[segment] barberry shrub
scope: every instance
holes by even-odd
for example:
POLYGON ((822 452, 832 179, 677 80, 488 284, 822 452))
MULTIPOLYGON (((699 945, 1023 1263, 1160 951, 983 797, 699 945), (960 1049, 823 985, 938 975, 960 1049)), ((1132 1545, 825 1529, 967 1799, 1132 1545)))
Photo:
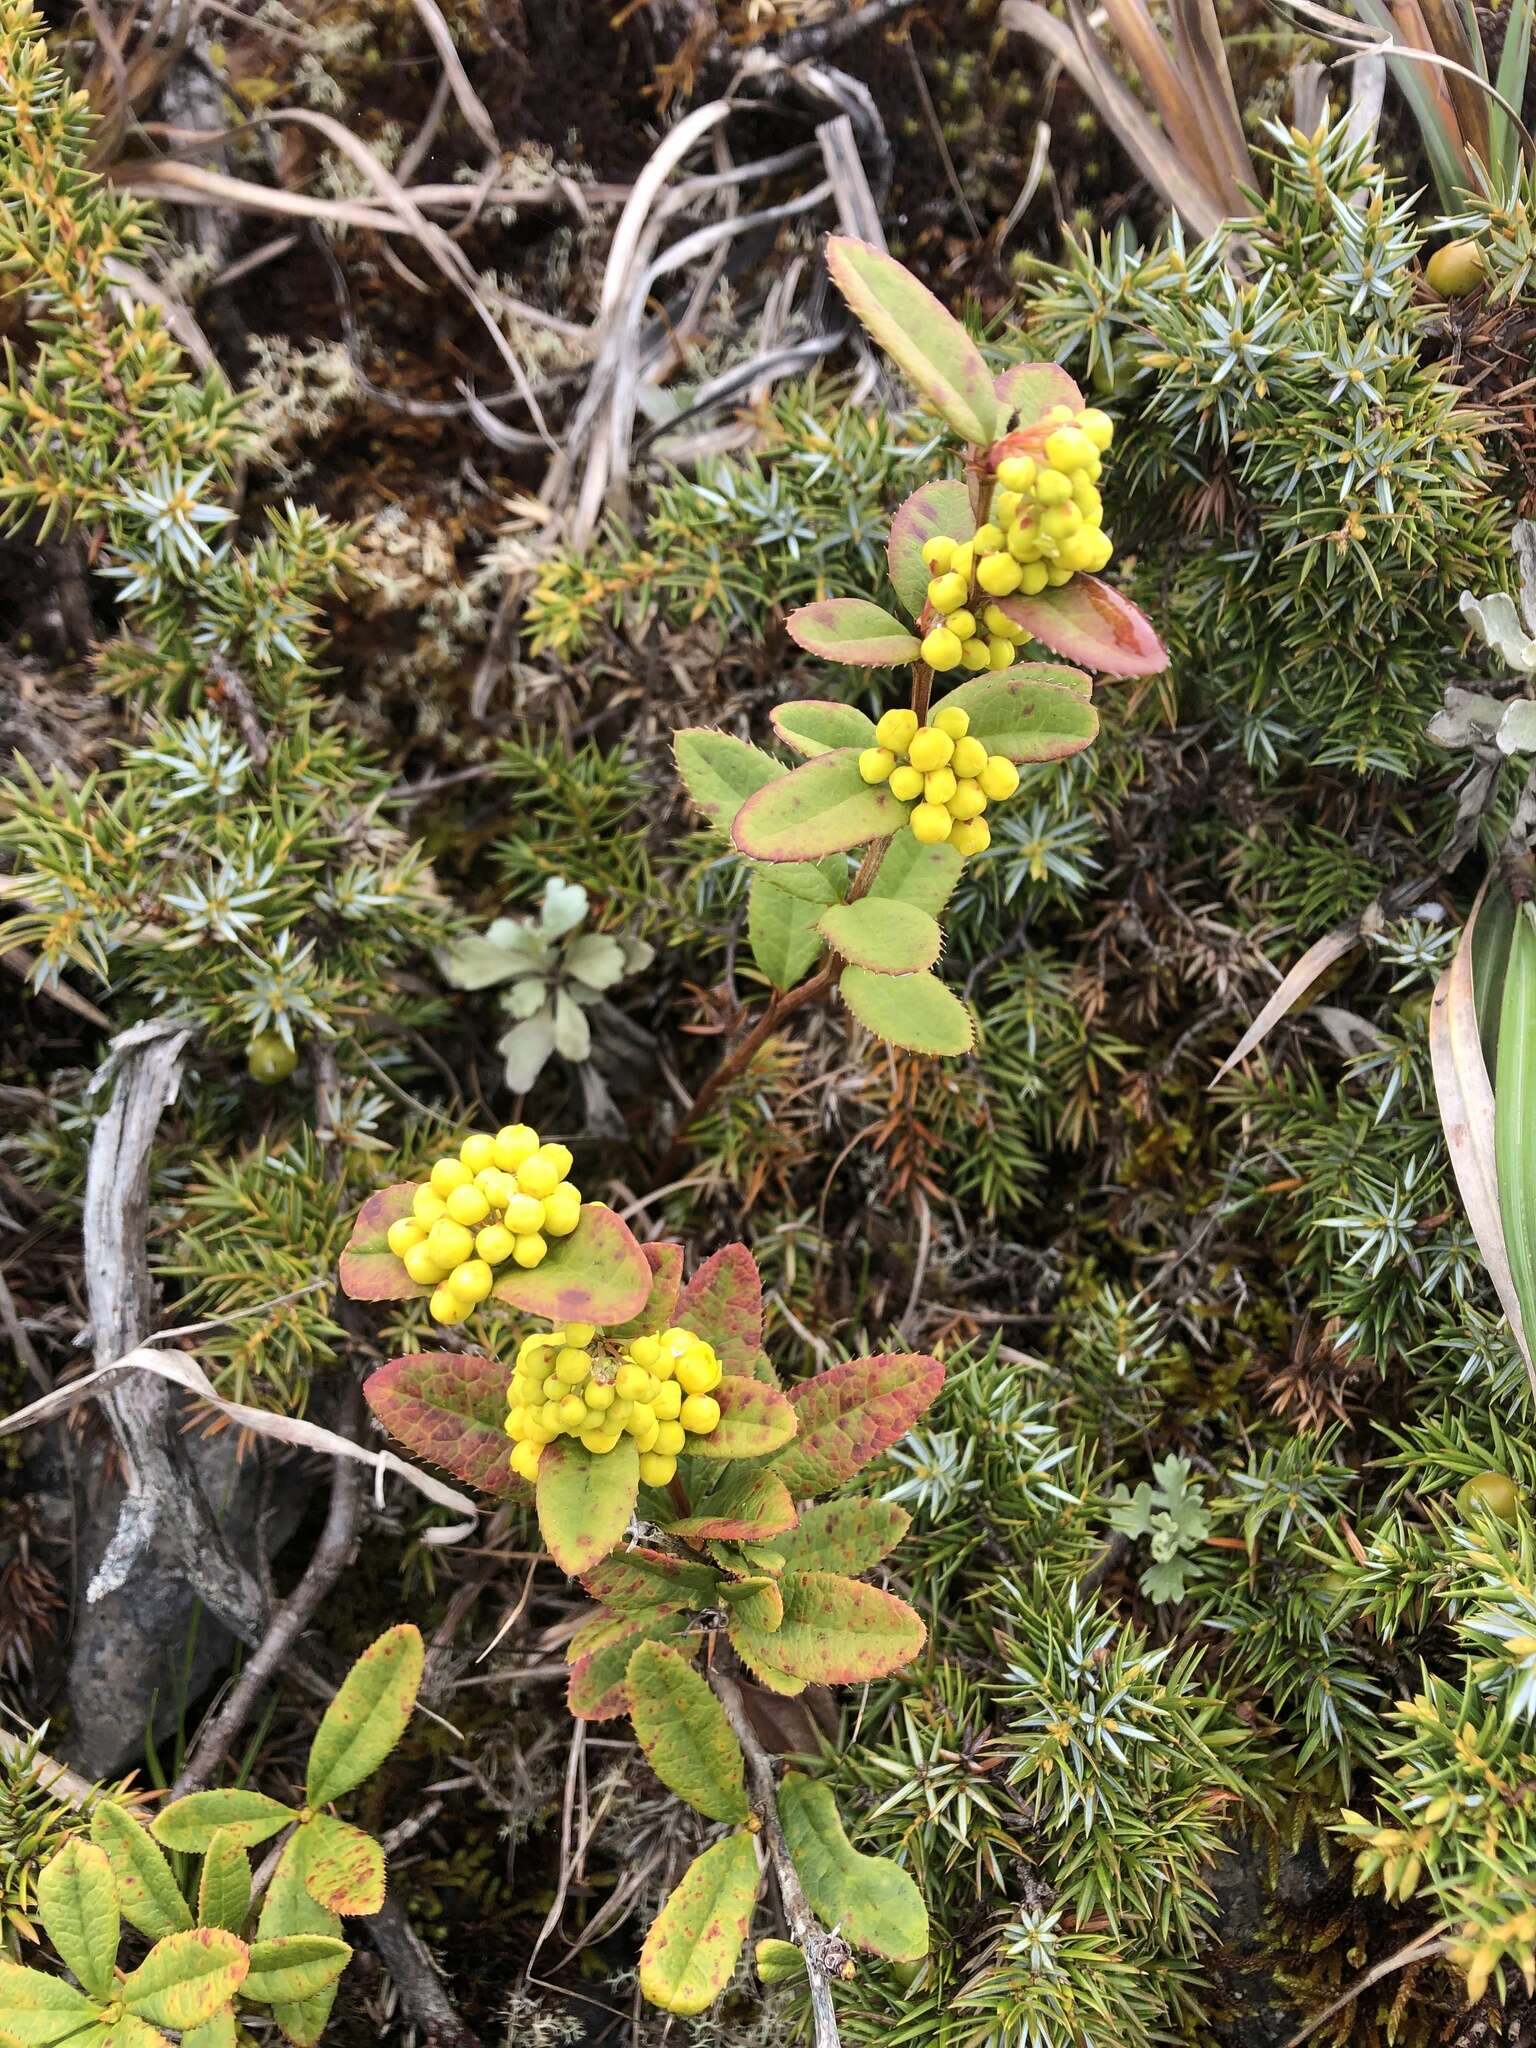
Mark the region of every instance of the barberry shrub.
MULTIPOLYGON (((563 1165, 527 1126, 472 1135, 421 1184, 387 1188, 365 1205, 340 1270, 348 1294, 376 1302, 431 1295, 434 1315, 457 1324, 480 1308, 485 1352, 417 1353, 391 1359, 364 1384, 373 1412, 407 1449, 493 1497, 533 1497, 545 1546, 596 1603, 569 1643, 568 1706, 584 1721, 629 1714, 644 1752, 661 1780, 710 1819, 737 1825, 696 1860, 662 1908, 644 1944, 640 1984, 650 2001, 683 2014, 703 2011, 728 1984, 747 1935, 760 1878, 741 1744, 696 1661, 723 1648, 771 1694, 881 1678, 904 1667, 924 1645, 925 1627, 908 1603, 862 1577, 898 1545, 910 1518, 896 1502, 847 1495, 847 1483, 904 1437, 940 1391, 944 1368, 930 1355, 889 1353, 852 1359, 785 1390, 763 1347, 762 1280, 746 1245, 726 1245, 685 1280, 681 1245, 639 1242, 611 1209, 579 1203, 576 1223, 529 1264, 492 1257, 507 1226, 486 1220, 466 1259, 452 1211, 508 1215, 517 1201, 554 1201, 552 1176, 563 1165), (506 1311, 545 1318, 503 1358, 496 1349, 506 1311)), ((850 1945, 910 1962, 927 1952, 927 1918, 912 1880, 898 1865, 851 1849, 827 1786, 794 1774, 780 1788, 775 1817, 813 1910, 850 1945)))

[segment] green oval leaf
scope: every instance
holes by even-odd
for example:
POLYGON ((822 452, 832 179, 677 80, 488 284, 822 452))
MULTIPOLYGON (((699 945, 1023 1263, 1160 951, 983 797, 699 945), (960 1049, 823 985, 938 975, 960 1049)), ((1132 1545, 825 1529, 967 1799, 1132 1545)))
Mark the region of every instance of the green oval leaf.
POLYGON ((220 1829, 228 1830, 233 1840, 248 1848, 272 1837, 297 1817, 289 1808, 259 1792, 240 1788, 226 1788, 192 1793, 162 1809, 151 1822, 151 1832, 157 1841, 173 1851, 203 1853, 220 1829))
POLYGON ((859 775, 857 750, 836 750, 817 757, 750 798, 741 808, 731 832, 739 852, 769 862, 812 860, 894 834, 906 822, 906 809, 885 785, 867 785, 859 775))
POLYGON ((606 1327, 632 1319, 643 1309, 650 1295, 653 1274, 642 1248, 626 1224, 610 1209, 596 1202, 584 1205, 577 1229, 567 1238, 553 1240, 542 1264, 530 1270, 506 1267, 490 1298, 555 1323, 584 1322, 606 1327))
POLYGON ((851 1576, 860 1575, 896 1548, 910 1525, 910 1517, 900 1505, 884 1500, 854 1498, 808 1504, 801 1509, 797 1526, 779 1541, 787 1567, 798 1571, 823 1570, 851 1576))
MULTIPOLYGON (((809 653, 844 664, 866 666, 888 666, 914 662, 921 651, 919 641, 901 621, 875 602, 860 598, 828 598, 803 606, 789 615, 785 627, 796 643, 809 653)), ((842 746, 868 746, 870 739, 837 741, 842 746)))
POLYGON ((770 872, 754 873, 749 889, 747 931, 754 962, 773 987, 783 992, 797 985, 826 950, 816 924, 823 906, 805 902, 781 889, 770 877, 770 872))
POLYGON ((749 1629, 733 1616, 729 1632, 734 1646, 756 1666, 759 1660, 801 1682, 828 1684, 860 1683, 901 1669, 921 1650, 927 1633, 919 1617, 905 1602, 873 1585, 829 1572, 786 1572, 779 1582, 784 1617, 773 1633, 749 1629))
POLYGON ((226 1831, 220 1830, 213 1836, 205 1853, 199 1882, 198 1923, 205 1927, 217 1927, 236 1934, 240 1933, 250 1909, 252 1884, 248 1852, 226 1831))
POLYGON ((0 2017, 5 2035, 27 2048, 52 2048, 52 2044, 83 2036, 81 2031, 97 2019, 98 2009, 91 1999, 61 1978, 14 1964, 0 1954, 0 2017))
POLYGON ((249 1950, 249 1970, 242 1989, 244 1997, 272 2005, 305 2001, 335 1982, 345 1969, 353 1950, 345 1940, 319 1933, 299 1933, 256 1940, 249 1950))
POLYGON ((902 976, 929 968, 938 958, 943 942, 938 922, 925 911, 895 900, 866 896, 847 903, 829 907, 821 916, 818 930, 843 960, 880 975, 902 976))
POLYGON ((381 1909, 386 1893, 385 1862, 382 1846, 367 1832, 332 1815, 320 1813, 296 1830, 296 1868, 311 1897, 322 1907, 339 1914, 369 1916, 381 1909))
POLYGON ((806 1959, 803 1951, 793 1943, 775 1938, 763 1938, 755 1944, 754 1959, 759 1979, 764 1985, 791 1982, 803 1982, 806 1975, 806 1959))
POLYGON ((729 833, 737 812, 750 795, 787 772, 782 763, 764 751, 723 731, 710 728, 684 728, 674 733, 673 748, 679 773, 694 803, 717 829, 729 833))
POLYGON ((847 1839, 830 1787, 791 1771, 779 1787, 778 1806, 785 1843, 813 1910, 826 1925, 835 1926, 850 1944, 893 1961, 919 1961, 929 1948, 928 1914, 912 1876, 890 1859, 860 1854, 847 1839))
POLYGON ((1031 664, 979 677, 945 696, 941 705, 965 709, 970 718, 970 731, 993 754, 1000 754, 1012 761, 1036 763, 1066 758, 1090 745, 1099 732, 1098 714, 1086 697, 1087 678, 1074 671, 1045 664, 1031 664), (1059 687, 1057 678, 1070 678, 1083 688, 1059 687))
POLYGON ((644 1618, 598 1615, 581 1631, 568 1652, 571 1668, 567 1696, 568 1710, 578 1719, 593 1721, 608 1720, 628 1711, 627 1672, 634 1650, 642 1641, 684 1638, 689 1655, 696 1640, 684 1637, 688 1624, 680 1614, 644 1618))
POLYGON ((342 1291, 352 1299, 380 1301, 425 1298, 432 1290, 411 1280, 402 1260, 387 1247, 387 1232, 393 1223, 411 1214, 417 1184, 399 1182, 376 1192, 364 1202, 347 1244, 340 1257, 338 1271, 342 1291))
POLYGON ((362 1387, 370 1408, 393 1437, 417 1458, 436 1465, 483 1493, 504 1496, 528 1491, 510 1470, 506 1431, 508 1371, 497 1360, 471 1354, 426 1353, 397 1356, 371 1374, 362 1387))
POLYGON ((119 1994, 129 2013, 159 2025, 183 2031, 203 2023, 229 2002, 247 1974, 248 1950, 233 1934, 217 1928, 197 1928, 165 1937, 153 1947, 138 1968, 122 1981, 119 1994))
POLYGON ((330 1804, 374 1772, 399 1741, 409 1722, 423 1672, 425 1651, 420 1631, 411 1623, 400 1623, 376 1639, 354 1663, 325 1712, 310 1748, 306 1781, 306 1804, 313 1807, 330 1804))
POLYGON ((664 1525, 669 1534, 695 1545, 711 1540, 740 1542, 771 1538, 793 1528, 796 1518, 794 1504, 784 1484, 768 1470, 744 1466, 726 1466, 708 1493, 694 1503, 692 1512, 678 1519, 668 1519, 664 1525))
POLYGON ((78 1836, 67 1841, 41 1870, 36 1881, 37 1907, 45 1929, 60 1958, 89 1994, 106 2001, 114 1988, 117 1951, 120 1937, 120 1915, 111 1865, 103 1850, 78 1836))
POLYGON ((857 707, 832 700, 795 700, 777 705, 769 716, 778 738, 800 755, 811 758, 831 750, 850 748, 865 749, 875 744, 873 719, 857 707))
POLYGON ((895 978, 852 965, 845 967, 839 981, 839 991, 858 1022, 881 1039, 900 1048, 935 1057, 956 1056, 970 1050, 974 1040, 974 1025, 965 1004, 931 973, 917 973, 895 978))
POLYGON ((679 1296, 676 1308, 677 1323, 703 1339, 715 1350, 726 1373, 751 1375, 763 1343, 763 1305, 760 1272, 747 1245, 737 1242, 722 1247, 702 1262, 679 1296))
POLYGON ((984 360, 964 328, 920 281, 886 253, 852 237, 829 236, 826 251, 829 274, 857 319, 902 370, 928 404, 968 443, 990 444, 1000 425, 1001 410, 984 360))
POLYGON ((544 1543, 557 1563, 570 1575, 580 1577, 616 1547, 628 1528, 638 1494, 639 1462, 632 1438, 626 1435, 610 1452, 595 1454, 570 1437, 561 1437, 543 1447, 536 1484, 537 1513, 544 1543))
POLYGON ((935 845, 923 845, 910 830, 897 833, 890 841, 870 883, 868 897, 908 904, 936 918, 944 907, 964 867, 964 858, 948 841, 935 845))
POLYGON ((758 1868, 754 1838, 740 1831, 727 1836, 697 1857, 661 1908, 647 1936, 641 1954, 639 1978, 642 1994, 650 2003, 679 2014, 698 2014, 714 2002, 730 1981, 743 1945, 758 1887, 758 1868))
POLYGON ((708 1461, 761 1457, 788 1443, 795 1433, 795 1413, 786 1395, 759 1381, 727 1374, 713 1391, 722 1413, 714 1431, 708 1435, 688 1438, 687 1453, 691 1458, 708 1461))
POLYGON ((1111 585, 1092 575, 1076 574, 1067 584, 1032 597, 1016 595, 999 601, 1004 612, 1046 646, 1101 673, 1122 677, 1156 673, 1168 667, 1168 654, 1144 614, 1111 585))
POLYGON ((838 1488, 907 1433, 935 1399, 943 1383, 944 1369, 938 1360, 926 1354, 879 1354, 845 1362, 795 1386, 788 1395, 799 1424, 794 1443, 775 1461, 774 1470, 797 1499, 838 1488))
POLYGON ((977 524, 966 483, 957 479, 945 479, 926 484, 906 499, 893 516, 888 545, 888 566, 893 589, 914 618, 920 617, 927 604, 927 585, 934 573, 923 560, 922 549, 928 540, 941 535, 961 542, 973 536, 977 524))
POLYGON ((648 1642, 634 1650, 627 1672, 628 1705, 636 1736, 653 1771, 670 1790, 712 1820, 744 1823, 749 1817, 742 1751, 719 1703, 708 1684, 678 1652, 662 1643, 648 1642))
POLYGON ((1022 362, 1014 365, 995 378, 994 389, 1008 416, 999 431, 1022 431, 1037 424, 1052 407, 1065 404, 1076 414, 1086 407, 1083 394, 1075 382, 1058 364, 1039 362, 1022 362))
MULTIPOLYGON (((342 1924, 339 1916, 313 1899, 304 1883, 292 1841, 284 1852, 265 1895, 258 1924, 258 1944, 297 1935, 340 1936, 342 1924)), ((273 2016, 285 2036, 297 2048, 313 2048, 323 2034, 336 1998, 337 1985, 334 1981, 304 1999, 282 2002, 273 2006, 273 2016)))
POLYGON ((91 1814, 91 1839, 104 1851, 111 1865, 122 1915, 137 1931, 151 1940, 192 1927, 193 1917, 165 1856, 146 1830, 111 1801, 101 1801, 91 1814))
POLYGON ((619 1615, 661 1614, 714 1606, 720 1581, 714 1569, 639 1545, 612 1553, 583 1574, 582 1583, 592 1598, 619 1615))

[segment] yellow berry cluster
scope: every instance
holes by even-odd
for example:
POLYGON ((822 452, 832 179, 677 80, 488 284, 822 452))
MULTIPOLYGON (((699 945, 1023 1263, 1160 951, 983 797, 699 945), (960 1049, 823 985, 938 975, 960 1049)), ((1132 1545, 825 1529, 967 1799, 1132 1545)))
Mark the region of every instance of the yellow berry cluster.
POLYGON ((507 1433, 514 1439, 511 1468, 529 1481, 536 1478, 542 1447, 562 1435, 574 1436, 594 1455, 612 1451, 627 1433, 635 1443, 642 1482, 656 1487, 669 1483, 688 1438, 710 1435, 719 1423, 721 1411, 713 1392, 722 1378, 722 1366, 712 1346, 680 1326, 628 1340, 605 1339, 593 1325, 570 1324, 551 1333, 529 1335, 521 1344, 508 1394, 507 1433))
POLYGON ((492 1292, 495 1268, 509 1260, 525 1270, 538 1266, 548 1253, 548 1239, 571 1235, 581 1219, 581 1195, 567 1178, 574 1158, 564 1145, 542 1143, 538 1133, 526 1124, 466 1137, 457 1155, 439 1160, 413 1196, 412 1213, 390 1225, 386 1240, 416 1283, 433 1287, 429 1313, 441 1324, 459 1324, 492 1292))
POLYGON ((1102 411, 1056 406, 1041 424, 1046 430, 1039 454, 1006 454, 997 466, 989 519, 964 543, 939 535, 926 542, 921 554, 932 575, 926 594, 935 620, 922 643, 922 659, 936 671, 1008 667, 1021 632, 993 602, 1018 593, 1030 596, 1067 583, 1076 571, 1100 571, 1109 561, 1113 545, 1102 527, 1102 501, 1095 486, 1114 426, 1102 411))
POLYGON ((961 706, 939 708, 930 725, 920 725, 916 713, 906 708, 885 712, 875 728, 876 745, 861 752, 858 771, 868 784, 886 783, 900 800, 912 802, 908 823, 919 842, 928 845, 949 841, 963 857, 979 853, 990 844, 990 830, 982 815, 990 801, 1010 797, 1019 786, 1019 771, 1004 755, 989 755, 983 742, 969 736, 969 715, 961 706))

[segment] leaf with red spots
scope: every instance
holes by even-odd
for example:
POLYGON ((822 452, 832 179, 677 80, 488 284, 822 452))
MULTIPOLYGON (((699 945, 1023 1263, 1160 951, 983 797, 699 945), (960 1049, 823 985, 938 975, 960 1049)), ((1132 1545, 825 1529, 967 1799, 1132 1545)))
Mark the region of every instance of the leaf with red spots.
POLYGON ((339 1262, 339 1278, 343 1292, 353 1299, 382 1301, 425 1298, 432 1290, 412 1281, 401 1259, 387 1247, 387 1232, 393 1223, 411 1215, 417 1183, 400 1183, 376 1192, 364 1203, 339 1262))
MULTIPOLYGON (((628 1711, 627 1672, 634 1650, 643 1642, 683 1637, 688 1624, 682 1615, 672 1615, 645 1619, 608 1615, 595 1616, 582 1630, 568 1650, 571 1666, 567 1696, 568 1709, 576 1718, 593 1721, 608 1720, 628 1711)), ((696 1639, 684 1649, 691 1656, 696 1639)))
POLYGON ((508 1370, 496 1360, 471 1354, 427 1353, 398 1356, 369 1376, 362 1388, 370 1407, 392 1436, 416 1456, 438 1466, 479 1491, 497 1496, 527 1495, 528 1486, 511 1472, 506 1431, 508 1370))
POLYGON ((714 1348, 726 1373, 750 1373, 763 1343, 763 1307, 760 1273, 747 1245, 737 1242, 722 1247, 701 1264, 676 1300, 675 1323, 695 1333, 714 1348))
POLYGON ((306 1779, 306 1802, 310 1807, 326 1806, 373 1773, 397 1744, 410 1720, 424 1667, 424 1646, 420 1632, 413 1624, 401 1623, 378 1637, 354 1664, 324 1714, 311 1746, 306 1779))
POLYGON ((883 1354, 849 1361, 792 1388, 788 1394, 799 1426, 793 1444, 775 1462, 774 1471, 797 1499, 833 1490, 905 1435, 936 1397, 945 1373, 937 1359, 924 1354, 883 1354))
POLYGON ((183 2031, 203 2023, 230 2000, 248 1972, 248 1952, 243 1942, 222 1929, 199 1928, 165 1937, 152 1948, 139 1967, 122 1980, 117 1992, 125 2010, 137 2019, 183 2031))
POLYGON ((311 1897, 320 1905, 339 1914, 368 1916, 378 1912, 384 1903, 386 1887, 384 1853, 379 1843, 364 1831, 331 1815, 318 1814, 296 1831, 293 1850, 300 1875, 311 1897))
POLYGON ((646 1302, 639 1312, 626 1323, 608 1328, 605 1334, 618 1338, 652 1333, 673 1324, 683 1273, 683 1249, 681 1244, 670 1241, 642 1243, 641 1249, 651 1269, 651 1284, 646 1302))
POLYGON ((918 1615, 904 1602, 874 1586, 829 1572, 785 1572, 779 1583, 783 1604, 782 1621, 772 1632, 761 1632, 733 1617, 729 1632, 734 1647, 755 1670, 759 1663, 799 1681, 826 1684, 860 1683, 901 1669, 922 1648, 927 1633, 918 1615))
POLYGON ((1066 584, 1031 597, 1015 595, 999 601, 1003 611, 1046 646, 1084 666, 1112 676, 1136 676, 1160 672, 1169 666, 1167 652, 1144 614, 1111 585, 1092 575, 1077 574, 1066 584))
POLYGON ((785 1394, 756 1380, 727 1375, 712 1391, 722 1413, 715 1429, 707 1435, 688 1437, 686 1449, 690 1457, 714 1461, 762 1456, 780 1448, 794 1438, 796 1427, 795 1411, 785 1394))
POLYGON ((618 1614, 656 1614, 712 1607, 718 1591, 719 1575, 713 1568, 674 1557, 658 1550, 639 1547, 614 1552, 583 1575, 582 1583, 593 1598, 618 1614))
POLYGON ((726 1465, 713 1488, 695 1502, 692 1513, 664 1524, 667 1533, 697 1546, 710 1539, 726 1541, 750 1541, 774 1537, 794 1527, 796 1517, 793 1501, 785 1486, 770 1470, 726 1465))
POLYGON ((491 1298, 555 1323, 588 1323, 607 1328, 638 1316, 648 1301, 653 1285, 653 1271, 639 1242, 615 1212, 597 1203, 584 1205, 577 1229, 565 1239, 550 1239, 548 1252, 539 1266, 525 1270, 509 1262, 501 1270, 491 1298))
POLYGON ((536 1486, 537 1513, 544 1543, 559 1566, 577 1578, 612 1551, 624 1536, 635 1507, 639 1484, 639 1458, 632 1438, 626 1434, 609 1452, 595 1453, 568 1436, 546 1444, 541 1453, 536 1486))
POLYGON ((869 1569, 898 1545, 910 1524, 910 1516, 897 1504, 882 1500, 853 1498, 809 1504, 801 1510, 797 1527, 777 1545, 791 1570, 824 1570, 855 1576, 869 1569))
POLYGON ((729 1983, 744 1943, 758 1889, 759 1875, 754 1837, 746 1832, 734 1832, 696 1858, 662 1906, 646 1938, 640 1960, 640 1988, 648 2002, 684 2016, 702 2012, 718 1998, 729 1983))
POLYGON ((707 1682, 678 1651, 658 1642, 647 1642, 634 1649, 627 1673, 629 1709, 637 1739, 650 1765, 665 1786, 711 1820, 744 1823, 748 1816, 742 1751, 721 1706, 707 1682))

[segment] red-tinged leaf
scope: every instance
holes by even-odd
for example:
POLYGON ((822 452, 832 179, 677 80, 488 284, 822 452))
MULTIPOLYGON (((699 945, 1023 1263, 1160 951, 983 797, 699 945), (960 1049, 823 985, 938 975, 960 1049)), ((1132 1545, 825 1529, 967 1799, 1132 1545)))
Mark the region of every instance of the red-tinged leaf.
POLYGON ((706 1436, 689 1436, 686 1453, 694 1458, 712 1461, 760 1457, 783 1447, 796 1433, 796 1413, 787 1396, 760 1381, 727 1374, 712 1392, 721 1412, 716 1428, 706 1436))
POLYGON ((692 1513, 664 1524, 668 1533, 694 1545, 711 1539, 723 1541, 754 1541, 775 1537, 794 1527, 796 1516, 794 1504, 786 1488, 769 1470, 728 1465, 710 1492, 695 1502, 692 1513))
POLYGON ((899 619, 871 600, 856 598, 822 599, 795 610, 786 620, 786 629, 798 645, 811 654, 848 665, 887 666, 915 662, 920 652, 920 642, 899 619))
POLYGON ((910 1524, 910 1517, 900 1505, 885 1500, 852 1498, 812 1503, 802 1508, 797 1527, 778 1542, 788 1568, 796 1571, 825 1570, 853 1577, 863 1573, 897 1547, 910 1524))
POLYGON ((921 551, 928 540, 942 536, 961 542, 970 538, 977 528, 967 485, 956 478, 927 483, 905 500, 893 516, 888 544, 888 563, 891 582, 903 605, 917 618, 927 604, 927 585, 933 574, 925 562, 921 551))
POLYGON ((763 1311, 761 1280, 756 1263, 747 1245, 737 1242, 720 1248, 702 1263, 677 1298, 675 1319, 677 1326, 692 1331, 714 1348, 726 1373, 750 1373, 762 1345, 763 1311))
POLYGON ((858 770, 859 750, 841 749, 822 754, 757 792, 742 805, 732 828, 733 843, 748 857, 769 862, 801 862, 840 852, 895 833, 906 821, 906 807, 883 785, 865 784, 858 770))
POLYGON ((628 1528, 639 1490, 638 1455, 631 1437, 625 1435, 611 1451, 595 1454, 570 1437, 560 1437, 542 1448, 536 1485, 537 1513, 544 1541, 555 1561, 571 1576, 581 1576, 617 1546, 628 1528))
POLYGON ((392 1436, 414 1455, 436 1465, 481 1492, 500 1496, 527 1495, 527 1484, 511 1473, 506 1431, 508 1370, 494 1359, 469 1354, 431 1353, 401 1355, 375 1371, 363 1384, 368 1405, 392 1436))
POLYGON ((339 1281, 345 1295, 358 1300, 401 1300, 426 1297, 432 1290, 411 1280, 402 1260, 387 1247, 387 1232, 393 1223, 410 1215, 417 1183, 400 1183, 376 1192, 364 1203, 339 1262, 339 1281))
MULTIPOLYGON (((641 1619, 608 1616, 603 1626, 588 1626, 581 1655, 572 1660, 567 1693, 568 1711, 578 1719, 600 1722, 628 1712, 627 1670, 635 1649, 643 1642, 683 1638, 687 1623, 678 1615, 641 1619)), ((699 1639, 694 1638, 691 1645, 684 1639, 682 1649, 690 1657, 699 1639)))
POLYGON ((733 1621, 730 1638, 744 1657, 750 1653, 779 1671, 807 1683, 841 1684, 862 1682, 893 1673, 911 1661, 926 1641, 926 1629, 917 1614, 903 1601, 873 1585, 828 1572, 786 1572, 779 1582, 784 1614, 778 1630, 760 1634, 733 1621))
POLYGON ((1125 677, 1157 673, 1169 666, 1167 652, 1143 613, 1112 586, 1093 575, 1077 574, 1067 584, 1032 597, 1017 595, 999 601, 1004 612, 1046 646, 1103 674, 1125 677))
POLYGON ((981 354, 965 330, 932 293, 888 254, 852 237, 834 236, 827 240, 827 262, 830 275, 855 316, 906 375, 921 396, 967 443, 988 444, 997 432, 1002 412, 981 354))
POLYGON ((318 1814, 296 1831, 294 1851, 298 1868, 310 1896, 318 1904, 338 1914, 367 1916, 378 1912, 384 1903, 386 1886, 384 1853, 378 1841, 362 1830, 330 1814, 318 1814))
POLYGON ((641 1249, 651 1269, 651 1287, 646 1303, 638 1313, 627 1322, 608 1328, 606 1335, 616 1338, 647 1334, 671 1325, 675 1320, 675 1311, 683 1273, 684 1257, 682 1244, 670 1241, 642 1243, 641 1249))
POLYGON ((760 1880, 754 1836, 737 1830, 697 1856, 662 1906, 647 1935, 641 1953, 639 1976, 641 1992, 649 2002, 671 2012, 688 2015, 704 2012, 728 1987, 744 1942, 760 1880))
POLYGON ((719 1576, 712 1568, 641 1546, 614 1552, 583 1575, 582 1582, 589 1594, 617 1615, 659 1614, 712 1607, 718 1594, 719 1576))
POLYGON ((636 1736, 650 1766, 666 1787, 712 1820, 745 1824, 749 1817, 742 1749, 710 1685, 680 1653, 664 1644, 648 1642, 634 1649, 627 1675, 629 1709, 636 1736))
POLYGON ((945 1373, 938 1360, 925 1354, 880 1354, 843 1363, 789 1390, 799 1427, 794 1443, 775 1461, 774 1470, 798 1500, 838 1487, 905 1435, 938 1395, 945 1373))
POLYGON ((964 708, 970 720, 970 732, 993 754, 1000 754, 1012 761, 1036 763, 1063 759, 1083 750, 1098 736, 1099 717, 1088 697, 1089 679, 1079 671, 1053 664, 1026 664, 974 678, 943 697, 940 708, 964 708))
POLYGON ((642 1313, 651 1293, 653 1273, 642 1246, 615 1212, 595 1202, 584 1205, 577 1229, 566 1238, 550 1240, 548 1253, 540 1265, 527 1271, 508 1264, 493 1291, 491 1298, 555 1323, 590 1323, 604 1328, 630 1320, 642 1313))
POLYGON ((995 381, 995 393, 1010 416, 1004 430, 1021 431, 1036 425, 1053 406, 1068 405, 1075 414, 1084 410, 1085 402, 1082 392, 1071 377, 1057 365, 1049 363, 1018 363, 999 375, 995 381))
POLYGON ((748 1619, 728 1616, 727 1634, 738 1656, 763 1687, 784 1697, 794 1697, 805 1692, 807 1681, 787 1671, 774 1661, 771 1648, 777 1626, 782 1626, 783 1602, 781 1593, 776 1629, 753 1626, 748 1619))
POLYGON ((874 745, 874 722, 857 707, 833 700, 807 699, 779 704, 769 716, 779 740, 807 759, 838 748, 867 748, 874 745))

